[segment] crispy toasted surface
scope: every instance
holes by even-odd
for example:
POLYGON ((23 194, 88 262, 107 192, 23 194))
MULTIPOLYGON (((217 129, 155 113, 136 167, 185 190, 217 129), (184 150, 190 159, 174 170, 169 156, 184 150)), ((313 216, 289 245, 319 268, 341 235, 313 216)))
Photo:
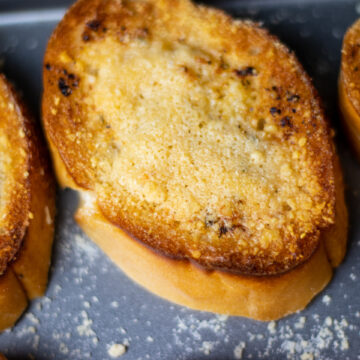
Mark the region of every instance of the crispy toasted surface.
POLYGON ((316 93, 308 77, 294 56, 279 41, 257 25, 247 21, 235 21, 219 11, 194 5, 185 0, 110 1, 100 0, 80 0, 71 8, 50 39, 44 63, 43 119, 47 135, 77 186, 95 193, 99 207, 107 219, 153 249, 173 258, 190 260, 208 269, 222 269, 250 275, 278 274, 291 269, 307 260, 319 245, 322 232, 335 222, 334 153, 328 127, 316 93))
POLYGON ((338 89, 339 91, 339 105, 343 118, 345 127, 352 144, 359 158, 360 158, 360 54, 359 50, 360 38, 360 20, 358 20, 349 28, 344 38, 342 50, 341 67, 340 72, 338 89))
POLYGON ((12 326, 24 310, 29 299, 42 295, 45 291, 50 261, 54 227, 53 221, 55 213, 55 183, 46 146, 40 131, 10 84, 6 80, 1 74, 0 79, 0 103, 1 149, 0 153, 1 181, 0 205, 1 209, 0 231, 2 235, 0 239, 1 248, 0 255, 2 270, 0 277, 0 330, 12 326), (17 234, 17 237, 4 236, 8 234, 17 234), (11 251, 4 251, 11 247, 11 251))
POLYGON ((0 182, 0 275, 4 272, 8 264, 19 250, 29 222, 30 202, 29 182, 28 178, 29 174, 29 144, 26 135, 28 125, 27 119, 23 117, 21 108, 19 106, 12 91, 3 76, 0 76, 0 182))

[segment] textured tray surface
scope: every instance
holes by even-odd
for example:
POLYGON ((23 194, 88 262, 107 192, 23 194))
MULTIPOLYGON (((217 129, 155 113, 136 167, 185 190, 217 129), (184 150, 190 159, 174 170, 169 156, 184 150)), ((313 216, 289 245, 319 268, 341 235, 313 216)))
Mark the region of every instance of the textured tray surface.
MULTIPOLYGON (((348 254, 343 265, 338 269, 330 286, 304 311, 274 323, 261 323, 241 318, 229 318, 193 311, 173 305, 146 292, 124 276, 90 240, 85 237, 72 219, 77 199, 72 191, 59 192, 59 212, 51 278, 46 296, 34 302, 15 328, 0 335, 0 352, 4 352, 10 359, 109 359, 113 344, 123 344, 128 348, 121 359, 184 359, 189 360, 214 359, 360 359, 360 220, 360 167, 356 162, 342 133, 337 107, 337 79, 342 38, 345 30, 360 14, 360 5, 356 1, 338 0, 297 1, 293 0, 235 0, 223 2, 208 2, 242 18, 259 20, 293 50, 311 76, 324 101, 333 125, 337 132, 337 142, 345 173, 347 197, 351 223, 348 254)), ((0 62, 4 71, 24 92, 27 101, 32 107, 34 113, 38 113, 41 88, 42 58, 49 35, 70 1, 54 0, 49 8, 47 2, 39 0, 32 1, 32 10, 28 9, 30 1, 3 0, 0 4, 0 62)))

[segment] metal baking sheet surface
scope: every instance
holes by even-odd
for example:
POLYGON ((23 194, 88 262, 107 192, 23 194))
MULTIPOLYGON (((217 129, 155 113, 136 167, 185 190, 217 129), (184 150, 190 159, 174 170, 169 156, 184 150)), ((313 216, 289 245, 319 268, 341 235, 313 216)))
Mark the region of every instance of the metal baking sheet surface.
MULTIPOLYGON (((342 39, 345 29, 360 15, 360 2, 344 0, 315 0, 311 1, 279 0, 234 0, 208 2, 240 18, 250 18, 263 23, 296 53, 313 80, 324 102, 332 124, 337 133, 337 143, 345 173, 347 197, 351 223, 347 258, 336 272, 330 286, 303 311, 276 322, 264 323, 242 318, 227 317, 194 311, 171 304, 147 292, 128 279, 79 229, 72 218, 77 202, 76 195, 69 190, 59 191, 56 236, 49 286, 45 297, 32 302, 27 312, 13 329, 0 335, 0 350, 11 359, 109 359, 125 350, 120 359, 129 360, 162 359, 176 360, 281 359, 360 359, 360 166, 356 162, 341 129, 337 105, 337 80, 342 39)), ((48 37, 70 2, 61 0, 46 1, 38 0, 1 0, 0 5, 0 62, 5 73, 23 92, 26 100, 35 114, 39 114, 40 105, 42 60, 48 37)))

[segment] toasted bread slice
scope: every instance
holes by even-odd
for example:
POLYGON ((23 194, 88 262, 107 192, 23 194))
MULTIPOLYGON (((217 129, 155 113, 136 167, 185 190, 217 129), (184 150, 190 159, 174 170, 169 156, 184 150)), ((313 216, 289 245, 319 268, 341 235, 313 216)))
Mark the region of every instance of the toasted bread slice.
MULTIPOLYGON (((301 303, 284 310, 284 314, 304 306, 331 278, 331 265, 340 263, 345 251, 347 222, 341 175, 327 123, 314 88, 298 61, 278 40, 254 23, 234 20, 217 10, 195 5, 185 0, 110 1, 98 0, 80 0, 69 10, 49 41, 44 63, 43 120, 59 179, 63 185, 79 190, 82 197, 95 199, 95 206, 84 201, 77 217, 79 222, 132 277, 161 295, 176 301, 173 297, 156 290, 150 280, 147 286, 114 255, 127 247, 124 234, 132 237, 131 243, 145 253, 173 266, 178 278, 186 277, 184 267, 203 273, 195 264, 221 279, 228 276, 240 283, 249 275, 259 301, 268 290, 259 285, 289 271, 294 274, 321 253, 322 262, 328 264, 316 285, 309 288, 301 303), (326 234, 330 231, 336 233, 328 243, 326 234), (110 238, 97 236, 103 230, 110 238)), ((263 311, 251 311, 237 302, 238 310, 179 301, 192 307, 259 318, 280 317, 282 312, 272 313, 265 303, 263 311)), ((138 272, 149 273, 147 266, 137 263, 138 272)), ((213 290, 218 286, 207 277, 208 284, 213 290)), ((278 295, 284 295, 285 287, 281 284, 278 295)), ((159 264, 159 276, 167 276, 159 264)), ((217 294, 210 291, 211 302, 217 294)), ((275 299, 269 291, 269 303, 275 299)))
POLYGON ((0 265, 0 331, 12 325, 22 313, 29 299, 42 295, 46 288, 48 269, 49 268, 54 227, 53 222, 55 207, 55 183, 53 178, 45 145, 38 130, 28 114, 25 108, 3 75, 0 75, 0 147, 0 172, 1 176, 0 187, 0 265))
POLYGON ((344 38, 343 43, 342 51, 341 66, 338 86, 339 90, 339 104, 344 120, 344 124, 353 147, 360 159, 360 53, 359 49, 360 31, 360 20, 358 20, 349 28, 344 38))

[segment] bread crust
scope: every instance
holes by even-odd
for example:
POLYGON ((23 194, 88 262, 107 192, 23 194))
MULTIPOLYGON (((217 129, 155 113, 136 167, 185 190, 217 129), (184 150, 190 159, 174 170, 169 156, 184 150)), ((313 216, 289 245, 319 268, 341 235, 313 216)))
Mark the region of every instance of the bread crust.
MULTIPOLYGON (((307 261, 319 245, 321 234, 335 222, 334 151, 329 128, 316 92, 303 69, 294 56, 275 38, 254 23, 235 21, 220 11, 194 5, 187 1, 166 1, 126 2, 94 0, 88 1, 80 0, 70 9, 54 32, 49 42, 44 61, 44 80, 43 119, 48 139, 54 144, 70 175, 79 188, 98 192, 98 204, 106 218, 158 252, 175 259, 189 259, 208 269, 221 269, 249 275, 268 275, 286 272, 307 261), (97 128, 93 131, 88 128, 86 123, 88 108, 83 104, 88 94, 82 87, 85 82, 86 71, 81 69, 79 54, 92 44, 103 42, 111 38, 118 42, 118 46, 125 46, 140 37, 156 38, 156 31, 163 26, 168 32, 169 39, 177 38, 207 50, 214 63, 222 55, 234 70, 243 56, 255 68, 261 69, 258 75, 261 91, 260 95, 262 107, 256 110, 258 117, 268 116, 269 109, 276 109, 273 120, 277 130, 274 141, 288 143, 290 147, 297 143, 305 143, 307 164, 320 187, 314 199, 324 204, 320 214, 314 216, 311 224, 306 232, 300 233, 301 223, 295 223, 295 233, 284 235, 282 250, 264 249, 257 253, 251 251, 253 247, 249 244, 243 251, 233 250, 238 247, 239 238, 226 229, 220 232, 214 246, 208 246, 208 242, 196 241, 177 228, 177 222, 164 216, 156 221, 152 218, 134 217, 137 208, 125 209, 123 198, 119 199, 115 193, 99 187, 99 176, 91 165, 92 156, 97 152, 97 143, 86 136, 95 137, 104 130, 97 128), (257 44, 263 56, 246 56, 253 43, 257 44), (191 26, 198 29, 197 37, 193 38, 191 26), (271 87, 269 78, 279 85, 271 87), (278 110, 283 115, 277 118, 278 110)), ((239 236, 251 245, 251 236, 245 231, 239 236)), ((280 233, 286 233, 287 225, 281 228, 280 233)), ((238 76, 243 76, 242 70, 234 71, 238 76)), ((104 143, 110 140, 105 137, 104 143)))
POLYGON ((360 84, 359 80, 360 62, 360 56, 358 44, 360 37, 360 22, 358 19, 348 30, 345 35, 343 41, 341 63, 339 79, 338 84, 339 104, 340 109, 346 130, 352 145, 359 159, 360 157, 360 84))
MULTIPOLYGON (((0 317, 0 330, 12 326, 24 310, 29 300, 43 294, 45 290, 50 262, 54 228, 55 204, 55 183, 46 146, 42 138, 41 132, 28 112, 22 101, 2 74, 0 80, 0 95, 7 107, 8 115, 2 110, 2 122, 5 118, 9 122, 7 126, 12 129, 11 146, 5 150, 7 154, 14 152, 17 157, 17 162, 21 163, 21 157, 25 158, 24 165, 20 172, 18 168, 6 168, 6 171, 15 171, 18 179, 22 179, 21 195, 17 194, 18 187, 6 188, 1 190, 11 192, 14 200, 21 201, 14 205, 24 213, 22 219, 18 216, 16 222, 7 226, 15 226, 19 227, 17 240, 12 246, 11 257, 1 251, 0 258, 3 265, 0 280, 0 306, 1 310, 0 317)), ((13 211, 10 207, 4 211, 13 211)), ((20 213, 15 209, 16 214, 20 213)))

